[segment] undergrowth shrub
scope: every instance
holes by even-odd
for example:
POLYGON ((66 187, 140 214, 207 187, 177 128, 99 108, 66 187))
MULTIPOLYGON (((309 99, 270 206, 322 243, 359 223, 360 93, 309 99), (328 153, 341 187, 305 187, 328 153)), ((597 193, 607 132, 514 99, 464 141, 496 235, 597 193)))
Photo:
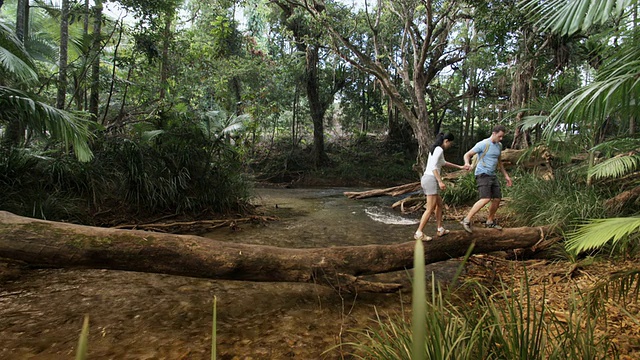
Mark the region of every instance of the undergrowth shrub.
POLYGON ((236 148, 223 136, 205 136, 195 120, 181 119, 170 122, 163 130, 154 132, 152 136, 103 136, 93 145, 94 159, 89 163, 80 163, 70 155, 51 153, 38 153, 28 150, 16 149, 8 150, 5 156, 0 157, 0 183, 3 189, 0 195, 1 208, 20 215, 57 220, 87 222, 90 214, 110 210, 114 213, 148 215, 214 212, 221 213, 245 211, 253 190, 253 183, 244 173, 244 167, 236 148))
POLYGON ((503 186, 503 195, 508 198, 507 205, 509 211, 518 215, 514 217, 515 225, 527 226, 550 225, 565 227, 584 219, 594 219, 603 218, 608 215, 602 203, 611 193, 606 189, 587 185, 578 175, 561 171, 556 171, 554 179, 546 180, 532 173, 520 173, 512 174, 514 185, 508 188, 503 186))
POLYGON ((489 289, 473 281, 465 283, 475 301, 463 301, 450 296, 434 284, 431 288, 431 297, 425 297, 427 310, 423 325, 426 331, 418 347, 424 352, 417 356, 411 353, 413 343, 411 321, 404 314, 383 316, 377 314, 372 325, 364 329, 351 331, 352 339, 333 348, 341 348, 343 356, 363 359, 409 360, 417 358, 430 359, 524 359, 529 360, 568 359, 572 360, 595 359, 619 359, 613 340, 606 336, 601 336, 596 329, 598 325, 606 324, 606 312, 592 310, 577 294, 568 294, 569 309, 566 317, 558 318, 555 311, 549 309, 544 294, 538 299, 532 295, 525 280, 520 284, 502 282, 498 289, 489 289))
POLYGON ((478 200, 478 192, 474 173, 471 171, 459 177, 454 184, 449 186, 441 193, 444 203, 450 205, 468 205, 473 203, 478 200))
POLYGON ((293 147, 289 139, 278 139, 268 144, 264 144, 259 148, 250 165, 250 169, 254 172, 257 179, 261 181, 272 182, 303 182, 308 185, 326 184, 340 186, 371 186, 397 184, 415 181, 419 176, 412 169, 415 159, 404 151, 400 150, 384 138, 361 135, 348 138, 334 138, 326 144, 326 153, 329 159, 328 163, 321 166, 315 166, 312 156, 312 145, 302 144, 293 147))

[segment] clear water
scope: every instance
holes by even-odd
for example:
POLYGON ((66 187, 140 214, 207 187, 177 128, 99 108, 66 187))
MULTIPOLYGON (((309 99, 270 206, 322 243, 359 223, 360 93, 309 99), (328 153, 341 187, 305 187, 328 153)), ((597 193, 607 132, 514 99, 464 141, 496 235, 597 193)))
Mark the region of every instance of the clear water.
POLYGON ((410 241, 419 221, 420 214, 403 214, 391 208, 392 204, 401 198, 379 197, 357 200, 346 198, 344 191, 360 191, 364 189, 330 188, 332 189, 260 189, 254 202, 264 214, 277 217, 279 221, 256 225, 242 225, 240 231, 218 231, 205 235, 223 241, 237 241, 246 243, 298 248, 376 244, 390 244, 410 241))

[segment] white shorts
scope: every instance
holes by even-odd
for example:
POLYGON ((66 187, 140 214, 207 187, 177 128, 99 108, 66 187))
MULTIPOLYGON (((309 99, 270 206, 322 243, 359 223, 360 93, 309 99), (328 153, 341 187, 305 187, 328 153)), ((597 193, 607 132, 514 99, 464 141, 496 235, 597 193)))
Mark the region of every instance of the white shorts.
POLYGON ((424 175, 421 179, 421 185, 426 196, 427 195, 435 195, 439 194, 440 190, 436 177, 432 175, 424 175))

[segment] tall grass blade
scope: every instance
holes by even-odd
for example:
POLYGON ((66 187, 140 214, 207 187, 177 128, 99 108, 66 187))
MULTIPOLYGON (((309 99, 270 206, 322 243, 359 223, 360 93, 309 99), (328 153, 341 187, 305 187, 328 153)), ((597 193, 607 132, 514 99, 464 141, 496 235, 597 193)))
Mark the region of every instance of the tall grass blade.
POLYGON ((87 358, 88 348, 89 320, 89 316, 85 315, 81 332, 76 353, 75 360, 84 360, 87 358))
POLYGON ((426 312, 426 281, 424 251, 424 246, 421 240, 417 240, 415 245, 414 254, 414 276, 412 292, 412 360, 426 360, 425 345, 424 341, 426 334, 425 322, 426 312))
POLYGON ((218 297, 214 296, 213 301, 213 312, 212 333, 212 341, 211 346, 212 350, 211 355, 211 360, 216 360, 217 356, 217 298, 218 297))

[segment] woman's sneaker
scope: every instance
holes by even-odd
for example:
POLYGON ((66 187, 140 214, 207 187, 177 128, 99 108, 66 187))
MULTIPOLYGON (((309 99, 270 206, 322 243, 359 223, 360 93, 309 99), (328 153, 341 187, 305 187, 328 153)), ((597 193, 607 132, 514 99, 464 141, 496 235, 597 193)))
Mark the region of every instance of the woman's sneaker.
POLYGON ((502 230, 503 228, 495 222, 486 222, 485 225, 488 228, 492 228, 498 230, 502 230))
POLYGON ((472 233, 471 224, 469 220, 464 219, 459 223, 461 223, 465 231, 469 233, 472 233))
POLYGON ((414 238, 415 240, 430 241, 432 240, 432 237, 426 235, 421 232, 417 232, 414 234, 414 238))

